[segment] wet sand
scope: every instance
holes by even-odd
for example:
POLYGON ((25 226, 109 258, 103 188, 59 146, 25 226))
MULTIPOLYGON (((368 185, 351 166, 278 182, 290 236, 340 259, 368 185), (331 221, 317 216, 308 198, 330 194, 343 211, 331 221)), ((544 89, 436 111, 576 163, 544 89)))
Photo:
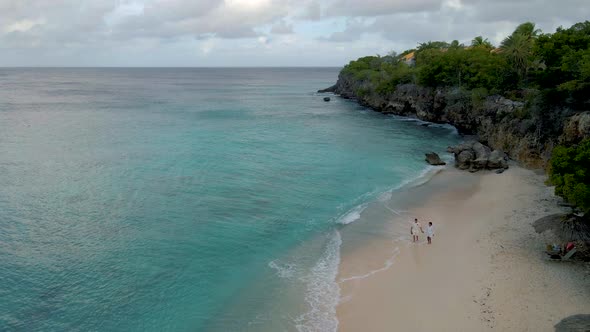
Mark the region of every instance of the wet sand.
MULTIPOLYGON (((514 165, 503 174, 484 172, 473 174, 446 169, 423 185, 412 189, 403 196, 408 200, 392 210, 391 222, 376 227, 380 230, 372 232, 370 222, 363 224, 363 242, 342 251, 338 279, 341 299, 337 309, 340 331, 553 331, 553 326, 566 316, 590 312, 590 282, 587 265, 544 261, 545 237, 534 232, 532 222, 545 215, 563 211, 558 206, 550 188, 543 184, 544 176, 514 165), (435 224, 435 234, 432 245, 426 244, 426 237, 421 235, 419 243, 413 244, 409 233, 410 221, 418 217, 424 228, 429 220, 435 224), (398 213, 405 206, 408 210, 398 213)), ((342 232, 361 232, 358 228, 342 232)))

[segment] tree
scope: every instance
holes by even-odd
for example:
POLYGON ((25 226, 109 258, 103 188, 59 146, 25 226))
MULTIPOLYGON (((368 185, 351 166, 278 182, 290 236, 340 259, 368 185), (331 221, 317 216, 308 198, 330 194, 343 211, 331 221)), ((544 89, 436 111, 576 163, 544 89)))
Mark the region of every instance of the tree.
POLYGON ((419 44, 417 48, 417 52, 421 52, 426 50, 435 49, 441 50, 442 49, 446 49, 452 46, 448 43, 443 41, 430 41, 423 43, 419 43, 419 44))
POLYGON ((496 91, 501 89, 504 79, 505 73, 508 67, 505 57, 491 52, 487 48, 478 47, 473 49, 459 48, 450 48, 445 51, 434 49, 425 50, 417 59, 416 65, 418 72, 418 82, 423 85, 430 86, 457 86, 469 89, 482 88, 496 91))
POLYGON ((458 40, 453 40, 449 46, 449 48, 461 48, 465 46, 462 44, 460 44, 458 40))
POLYGON ((521 24, 517 27, 513 33, 514 34, 519 34, 523 35, 529 39, 529 40, 533 40, 537 38, 540 35, 541 31, 540 29, 536 29, 536 27, 535 23, 530 22, 526 22, 522 24, 521 24))
POLYGON ((561 146, 555 147, 552 153, 549 172, 550 176, 550 182, 555 185, 555 193, 563 198, 567 201, 579 207, 586 213, 590 212, 590 139, 585 139, 580 144, 569 147, 561 146))
POLYGON ((530 38, 527 35, 515 32, 503 40, 500 47, 503 53, 511 63, 521 79, 523 78, 527 73, 532 56, 533 45, 530 38))
POLYGON ((486 37, 485 39, 481 36, 477 36, 472 40, 471 45, 473 47, 480 47, 489 49, 493 49, 494 48, 491 42, 486 37))
POLYGON ((554 34, 542 34, 535 40, 534 51, 536 56, 546 68, 532 73, 533 83, 541 89, 549 98, 548 102, 552 103, 567 104, 568 108, 579 110, 588 110, 588 96, 590 96, 590 20, 572 25, 569 29, 559 27, 554 34))
POLYGON ((533 48, 536 40, 542 31, 536 28, 535 24, 531 22, 526 22, 519 25, 512 34, 503 40, 500 47, 502 51, 508 58, 521 80, 525 78, 533 64, 535 68, 539 68, 543 67, 539 63, 535 63, 533 48))

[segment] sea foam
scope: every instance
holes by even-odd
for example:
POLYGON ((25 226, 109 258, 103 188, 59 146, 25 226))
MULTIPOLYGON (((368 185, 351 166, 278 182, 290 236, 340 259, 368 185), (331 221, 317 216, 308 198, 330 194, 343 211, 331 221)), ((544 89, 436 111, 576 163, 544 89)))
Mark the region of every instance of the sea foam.
POLYGON ((309 307, 308 311, 295 319, 296 327, 298 331, 303 332, 321 331, 334 332, 338 330, 338 321, 336 315, 336 308, 340 299, 340 288, 336 280, 340 263, 340 247, 342 243, 340 233, 336 230, 331 234, 325 250, 322 256, 320 257, 307 276, 301 278, 306 284, 305 301, 309 307))
POLYGON ((363 204, 358 205, 351 209, 347 211, 344 215, 339 218, 335 221, 339 224, 343 224, 344 225, 349 224, 361 218, 361 213, 366 209, 368 205, 367 203, 363 203, 363 204))

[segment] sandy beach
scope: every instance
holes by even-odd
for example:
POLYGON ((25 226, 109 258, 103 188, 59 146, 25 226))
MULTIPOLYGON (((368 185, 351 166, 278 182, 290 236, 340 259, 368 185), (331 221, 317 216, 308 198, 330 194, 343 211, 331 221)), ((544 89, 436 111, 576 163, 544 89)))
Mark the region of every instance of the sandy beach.
POLYGON ((552 213, 562 212, 550 188, 543 184, 544 176, 517 166, 513 166, 503 174, 484 172, 472 174, 447 168, 427 183, 412 190, 411 196, 424 198, 412 202, 404 213, 393 219, 383 234, 373 236, 371 240, 350 250, 343 251, 338 279, 341 291, 341 300, 337 310, 340 331, 552 331, 556 323, 570 315, 587 314, 590 310, 590 279, 587 265, 546 261, 543 252, 546 242, 544 235, 535 233, 532 224, 536 219, 552 213), (420 219, 423 227, 431 220, 436 228, 433 245, 426 244, 426 237, 421 235, 419 243, 413 244, 409 233, 410 223, 414 216, 420 219))

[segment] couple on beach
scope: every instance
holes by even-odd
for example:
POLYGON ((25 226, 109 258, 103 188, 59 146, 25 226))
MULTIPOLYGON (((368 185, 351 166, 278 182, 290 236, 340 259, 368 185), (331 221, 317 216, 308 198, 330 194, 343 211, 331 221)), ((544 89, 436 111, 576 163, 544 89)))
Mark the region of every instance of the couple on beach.
MULTIPOLYGON (((411 227, 411 234, 413 237, 413 242, 418 242, 419 238, 419 233, 424 233, 424 231, 422 228, 420 223, 419 223, 417 218, 415 218, 413 223, 411 227)), ((434 230, 432 222, 429 222, 426 231, 426 233, 428 244, 431 244, 432 238, 434 235, 434 230)))

